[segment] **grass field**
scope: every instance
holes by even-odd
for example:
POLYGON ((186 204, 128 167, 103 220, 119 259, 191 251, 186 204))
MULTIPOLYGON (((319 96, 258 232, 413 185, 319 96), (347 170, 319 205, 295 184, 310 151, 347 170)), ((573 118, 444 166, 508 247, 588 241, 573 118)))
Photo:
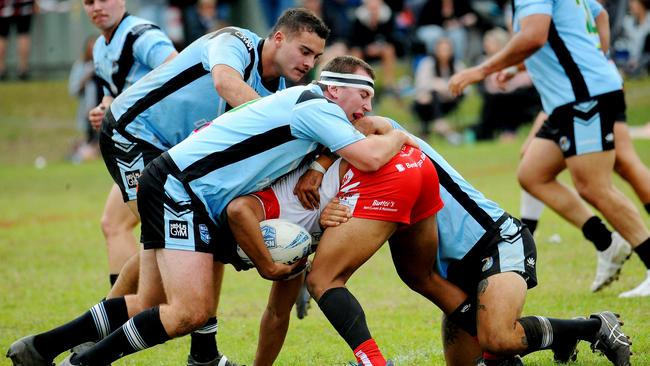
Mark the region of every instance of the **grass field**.
MULTIPOLYGON (((108 289, 106 252, 99 226, 99 219, 111 181, 102 162, 74 165, 63 160, 76 133, 73 122, 75 103, 67 96, 64 82, 35 82, 26 84, 0 84, 0 252, 0 350, 5 350, 13 340, 25 335, 46 330, 82 313, 104 296, 108 289), (38 155, 47 158, 45 169, 36 169, 33 162, 38 155)), ((607 309, 620 312, 626 323, 624 328, 634 341, 633 365, 650 365, 650 298, 618 299, 617 294, 636 286, 644 277, 644 267, 635 255, 625 266, 621 279, 599 294, 587 291, 595 269, 595 253, 580 232, 546 210, 537 233, 539 286, 529 292, 524 314, 570 317, 607 309), (547 239, 554 234, 561 236, 561 243, 552 243, 547 239)), ((440 337, 440 311, 401 284, 394 271, 388 251, 384 247, 349 283, 350 288, 364 306, 371 330, 385 354, 401 365, 443 365, 440 337)), ((267 298, 269 283, 252 271, 241 273, 228 269, 221 298, 219 348, 233 360, 250 365, 255 351, 259 318, 267 298)), ((453 148, 438 140, 433 140, 434 145, 473 185, 514 214, 518 213, 519 189, 514 174, 524 130, 517 144, 484 143, 453 148)), ((354 356, 315 306, 305 320, 293 319, 278 365, 343 365, 354 356)), ((119 361, 116 365, 181 365, 185 360, 190 339, 182 338, 119 361)), ((630 123, 636 124, 650 120, 650 82, 628 82, 627 89, 630 123)), ((467 125, 475 120, 478 103, 475 96, 453 117, 458 124, 467 125)), ((583 341, 576 365, 609 365, 605 358, 591 352, 583 341)), ((379 110, 402 121, 410 121, 406 107, 387 99, 379 110)), ((548 351, 526 356, 526 365, 552 365, 552 354, 548 351)), ((639 155, 650 165, 650 140, 636 142, 639 155)), ((617 179, 616 184, 632 197, 631 190, 617 179)), ((9 365, 8 359, 0 358, 0 365, 9 365)), ((648 214, 643 213, 644 221, 649 224, 648 214)))

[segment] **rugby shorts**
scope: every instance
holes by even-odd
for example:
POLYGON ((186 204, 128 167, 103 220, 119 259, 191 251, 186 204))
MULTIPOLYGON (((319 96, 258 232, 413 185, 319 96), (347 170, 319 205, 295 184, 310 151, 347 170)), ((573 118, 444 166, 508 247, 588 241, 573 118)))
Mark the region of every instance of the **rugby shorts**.
POLYGON ((0 17, 0 37, 4 38, 8 37, 10 31, 10 27, 11 23, 15 23, 16 27, 17 34, 22 35, 29 34, 31 26, 32 20, 32 15, 19 15, 21 16, 4 17, 0 17))
POLYGON ((447 272, 447 279, 458 286, 471 296, 476 294, 478 283, 482 280, 499 273, 514 272, 520 275, 526 282, 529 289, 537 286, 536 266, 537 262, 536 247, 533 237, 528 228, 506 213, 497 223, 494 229, 484 235, 464 258, 449 265, 447 272))
POLYGON ((138 180, 145 166, 154 159, 161 155, 163 151, 147 142, 136 138, 118 128, 114 118, 109 108, 107 112, 102 124, 99 140, 100 149, 107 168, 114 181, 119 186, 124 202, 135 200, 137 195, 136 191, 138 180))
POLYGON ((443 207, 443 203, 439 193, 439 182, 435 168, 429 158, 418 149, 410 146, 404 146, 400 152, 381 168, 374 172, 364 172, 352 167, 345 173, 338 196, 340 203, 350 207, 352 217, 393 222, 409 225, 433 215, 443 207))
POLYGON ((626 118, 626 108, 623 90, 618 90, 596 96, 585 102, 573 102, 556 108, 551 114, 537 133, 536 137, 552 140, 559 146, 565 158, 578 155, 615 149, 613 127, 615 122, 624 122, 626 118))
POLYGON ((140 177, 137 196, 138 208, 141 218, 141 239, 144 249, 169 249, 210 253, 214 253, 212 242, 217 236, 217 228, 215 224, 210 218, 202 203, 196 198, 191 196, 180 181, 173 177, 172 173, 175 167, 170 160, 165 159, 165 154, 153 160, 143 171, 140 177), (179 192, 185 190, 185 196, 179 202, 170 197, 181 197, 179 192), (174 189, 174 195, 166 193, 170 189, 174 189))

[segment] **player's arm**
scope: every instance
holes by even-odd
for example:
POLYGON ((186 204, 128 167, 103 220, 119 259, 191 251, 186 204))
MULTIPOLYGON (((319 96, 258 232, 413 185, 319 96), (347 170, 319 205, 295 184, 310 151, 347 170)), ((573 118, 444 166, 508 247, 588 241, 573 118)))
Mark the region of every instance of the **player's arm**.
POLYGON ((419 145, 406 133, 399 130, 391 130, 385 134, 379 135, 371 135, 364 139, 358 141, 336 151, 337 154, 361 171, 368 172, 372 172, 378 170, 400 151, 403 145, 406 144, 417 147, 419 145))
POLYGON ((610 43, 610 29, 609 16, 606 10, 602 9, 598 15, 594 18, 598 32, 602 52, 607 55, 609 51, 610 43))
POLYGON ((292 265, 288 265, 273 262, 271 255, 266 246, 258 223, 264 219, 264 212, 258 200, 251 196, 241 196, 230 202, 226 209, 229 225, 235 239, 241 248, 255 265, 261 277, 271 280, 280 280, 294 273, 297 268, 304 266, 304 262, 300 261, 292 265))
POLYGON ((114 98, 110 96, 105 95, 99 105, 89 111, 89 115, 88 117, 90 122, 92 126, 95 130, 99 130, 106 111, 108 109, 114 98))
POLYGON ((489 75, 508 67, 519 64, 546 44, 550 27, 551 16, 546 14, 533 14, 525 17, 520 20, 520 29, 506 45, 503 49, 482 63, 474 67, 462 71, 452 76, 449 82, 449 89, 453 95, 459 96, 467 86, 482 80, 489 75))
POLYGON ((259 98, 259 94, 249 85, 244 81, 241 74, 233 68, 224 64, 214 65, 211 72, 214 86, 219 95, 231 106, 236 107, 249 101, 259 98))

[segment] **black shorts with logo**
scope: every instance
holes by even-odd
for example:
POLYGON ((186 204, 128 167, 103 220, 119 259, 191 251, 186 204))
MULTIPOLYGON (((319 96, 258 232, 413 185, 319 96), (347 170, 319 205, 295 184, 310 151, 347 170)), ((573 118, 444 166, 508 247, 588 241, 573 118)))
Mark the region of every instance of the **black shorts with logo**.
POLYGON ((615 122, 624 122, 626 118, 626 108, 623 90, 619 90, 596 96, 585 102, 573 102, 556 108, 551 114, 537 133, 536 137, 552 140, 559 146, 565 158, 578 155, 615 149, 613 127, 615 122))
POLYGON ((461 260, 451 263, 447 270, 447 279, 458 286, 471 296, 476 295, 478 283, 482 280, 499 273, 510 272, 518 273, 526 282, 529 289, 537 286, 536 267, 536 246, 532 235, 527 227, 521 224, 519 220, 506 214, 496 223, 495 228, 484 235, 479 241, 461 260))
POLYGON ((100 147, 104 161, 109 172, 113 179, 119 187, 125 202, 135 200, 137 195, 136 191, 138 179, 146 165, 154 159, 161 155, 163 151, 147 142, 136 138, 117 127, 114 117, 109 109, 106 113, 102 125, 99 141, 100 147))

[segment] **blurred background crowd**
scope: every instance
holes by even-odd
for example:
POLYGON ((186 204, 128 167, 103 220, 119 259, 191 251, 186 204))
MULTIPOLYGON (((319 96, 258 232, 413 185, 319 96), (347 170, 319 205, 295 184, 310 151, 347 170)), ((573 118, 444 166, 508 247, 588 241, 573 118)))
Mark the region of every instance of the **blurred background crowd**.
MULTIPOLYGON (((452 74, 500 50, 508 42, 511 5, 505 0, 127 0, 127 7, 130 12, 158 24, 172 39, 179 50, 207 32, 231 25, 246 27, 263 36, 285 9, 298 6, 307 8, 319 15, 332 30, 321 64, 338 55, 350 54, 363 58, 376 67, 379 77, 376 104, 385 98, 392 98, 411 112, 419 130, 415 132, 426 138, 431 134, 440 135, 453 144, 498 138, 505 141, 513 139, 520 125, 531 122, 541 108, 539 97, 525 71, 521 72, 504 88, 498 87, 494 78, 488 78, 474 91, 483 100, 474 124, 461 131, 453 122, 453 114, 465 98, 452 96, 447 89, 447 82, 452 74)), ((83 14, 82 0, 0 0, 0 81, 60 78, 69 74, 69 93, 80 100, 78 116, 79 128, 87 135, 75 148, 73 159, 84 160, 98 153, 92 147, 97 138, 86 122, 87 110, 97 104, 101 87, 97 89, 92 66, 92 45, 97 34, 83 14)), ((647 77, 650 66, 650 0, 601 0, 609 14, 611 33, 611 59, 627 78, 647 77)), ((317 68, 310 77, 319 73, 317 68)))

